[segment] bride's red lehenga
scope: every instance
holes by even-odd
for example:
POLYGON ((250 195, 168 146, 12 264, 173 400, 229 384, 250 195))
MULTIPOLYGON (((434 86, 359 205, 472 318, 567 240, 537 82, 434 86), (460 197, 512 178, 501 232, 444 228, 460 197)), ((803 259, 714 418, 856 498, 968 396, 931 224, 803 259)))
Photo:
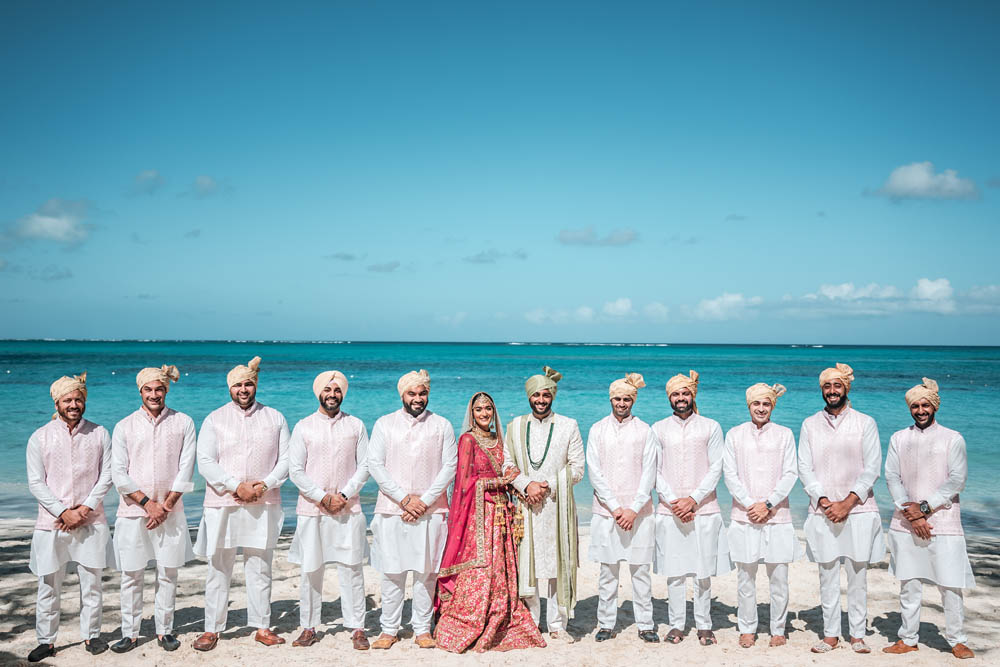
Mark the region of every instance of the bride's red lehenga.
POLYGON ((509 483, 519 472, 511 468, 506 476, 502 474, 503 448, 502 439, 464 433, 459 440, 458 466, 449 515, 449 532, 439 575, 435 603, 440 616, 434 633, 438 648, 453 652, 521 649, 546 645, 526 606, 518 594, 514 509, 509 493, 509 483))

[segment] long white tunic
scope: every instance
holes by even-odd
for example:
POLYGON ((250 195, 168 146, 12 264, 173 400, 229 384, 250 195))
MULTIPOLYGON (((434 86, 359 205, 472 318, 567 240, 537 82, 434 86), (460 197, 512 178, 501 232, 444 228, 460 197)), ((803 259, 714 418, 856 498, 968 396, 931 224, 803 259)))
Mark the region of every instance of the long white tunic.
MULTIPOLYGON (((967 455, 965 440, 958 432, 943 428, 935 421, 929 428, 920 431, 915 425, 897 432, 891 437, 885 464, 886 481, 896 508, 902 511, 906 502, 919 502, 927 500, 932 509, 952 506, 952 499, 964 489, 967 478, 967 455), (921 457, 920 449, 934 446, 934 439, 948 447, 947 460, 947 479, 929 498, 910 498, 905 486, 900 467, 900 440, 909 435, 916 450, 910 454, 926 459, 931 457, 921 457)), ((975 580, 968 556, 964 535, 932 535, 931 540, 924 540, 907 531, 891 529, 888 536, 891 553, 890 570, 899 580, 919 579, 949 588, 974 588, 975 580)))
MULTIPOLYGON (((289 444, 289 477, 302 496, 319 504, 328 493, 341 493, 349 499, 356 498, 369 477, 368 460, 368 435, 363 423, 356 417, 340 412, 332 418, 320 410, 295 424, 289 444), (306 443, 315 438, 312 446, 326 448, 351 445, 356 471, 342 487, 325 489, 306 473, 309 451, 306 443)), ((345 565, 359 565, 370 555, 366 536, 367 524, 363 513, 351 511, 346 507, 334 516, 324 513, 315 516, 298 513, 295 533, 288 554, 289 561, 301 565, 304 572, 313 572, 326 563, 339 563, 345 565)))
MULTIPOLYGON (((723 467, 725 482, 734 503, 746 508, 757 502, 767 501, 777 508, 788 496, 798 477, 794 436, 791 430, 783 426, 769 422, 759 429, 753 422, 747 422, 727 432, 724 446, 723 467), (761 439, 768 439, 776 446, 781 447, 780 470, 772 473, 777 482, 766 497, 755 497, 750 493, 748 480, 742 479, 737 459, 737 449, 752 457, 757 450, 761 439)), ((734 516, 729 523, 728 534, 731 560, 738 563, 786 563, 800 559, 805 552, 797 538, 791 521, 776 522, 773 518, 764 525, 738 520, 734 516)))
MULTIPOLYGON (((169 488, 170 492, 187 493, 195 488, 192 481, 197 451, 197 439, 194 421, 187 415, 165 407, 156 419, 141 407, 117 424, 112 435, 112 455, 111 472, 114 485, 122 497, 140 490, 152 499, 161 503, 167 498, 152 488, 143 488, 128 474, 133 463, 129 454, 130 450, 138 456, 152 458, 158 432, 179 435, 183 441, 175 469, 157 472, 158 477, 169 476, 173 478, 169 488), (130 442, 129 438, 135 438, 138 442, 130 442)), ((151 530, 146 528, 147 517, 117 517, 113 541, 116 565, 119 570, 134 571, 143 569, 154 560, 162 567, 176 568, 195 558, 184 512, 183 500, 179 499, 173 510, 162 524, 151 530)))
MULTIPOLYGON (((110 541, 110 533, 106 520, 102 515, 71 531, 37 529, 33 531, 29 560, 29 568, 32 573, 40 577, 56 572, 70 562, 75 562, 90 568, 104 568, 113 557, 110 541)), ((46 483, 46 472, 42 449, 42 429, 61 429, 67 432, 67 446, 72 446, 69 441, 75 441, 89 431, 100 440, 102 451, 100 470, 96 480, 85 499, 80 503, 103 513, 103 500, 112 485, 111 474, 111 439, 106 429, 81 419, 76 428, 71 432, 62 421, 57 419, 36 430, 29 439, 26 450, 26 465, 29 490, 44 510, 56 518, 68 508, 46 483)))
POLYGON ((693 414, 683 421, 674 414, 653 424, 651 432, 660 447, 660 466, 655 485, 659 505, 656 516, 656 547, 654 571, 669 577, 692 576, 701 579, 722 574, 732 570, 725 527, 719 511, 705 513, 702 504, 710 495, 714 496, 722 474, 722 462, 724 443, 721 428, 717 422, 697 414, 693 414), (664 458, 670 456, 666 443, 661 441, 661 435, 676 430, 677 426, 682 431, 694 427, 707 432, 707 440, 700 445, 707 447, 709 468, 696 487, 689 495, 700 509, 691 522, 683 523, 670 512, 669 503, 679 498, 663 472, 664 458))
MULTIPOLYGON (((532 549, 536 579, 556 579, 558 574, 557 550, 555 546, 557 542, 558 519, 556 502, 557 480, 560 469, 568 467, 573 485, 582 480, 585 470, 585 451, 582 437, 576 420, 552 412, 540 421, 532 414, 523 416, 518 419, 527 419, 530 426, 530 441, 526 444, 530 460, 542 461, 538 470, 530 466, 528 470, 519 470, 520 474, 512 480, 512 485, 523 494, 531 481, 547 482, 551 495, 537 505, 523 507, 522 511, 531 513, 534 539, 532 549), (548 454, 542 459, 551 432, 551 438, 548 454)), ((511 446, 513 436, 511 425, 518 423, 516 419, 508 424, 504 444, 504 460, 503 469, 516 468, 511 446)))
MULTIPOLYGON (((274 549, 280 532, 285 515, 280 504, 258 503, 256 504, 217 507, 204 507, 194 551, 199 556, 210 557, 219 549, 246 547, 257 549, 274 549)), ((241 480, 237 471, 226 470, 220 463, 217 428, 222 428, 222 423, 215 425, 216 410, 207 416, 200 430, 197 445, 198 467, 208 486, 218 493, 234 493, 241 480)), ((249 427, 253 431, 253 420, 265 420, 277 423, 278 455, 275 465, 262 481, 271 489, 278 490, 288 476, 288 463, 287 452, 290 433, 284 417, 272 408, 255 403, 242 418, 251 420, 249 427)), ((241 409, 232 404, 228 404, 221 409, 241 409)), ((238 438, 243 431, 235 431, 228 436, 238 438)))
MULTIPOLYGON (((836 524, 828 520, 822 512, 810 511, 804 525, 808 558, 814 562, 826 563, 843 558, 848 558, 856 562, 879 562, 885 557, 885 541, 879 513, 875 511, 852 511, 842 523, 836 524)), ((810 438, 810 424, 835 430, 851 421, 860 422, 862 430, 861 440, 863 467, 858 473, 851 489, 863 502, 868 498, 881 470, 881 449, 876 422, 869 416, 856 411, 850 405, 838 415, 833 415, 823 409, 803 422, 799 440, 799 475, 814 511, 820 498, 826 497, 827 493, 815 470, 821 462, 814 459, 810 438)), ((845 499, 829 497, 832 502, 845 499)))
MULTIPOLYGON (((405 447, 407 443, 438 438, 441 455, 438 470, 427 489, 420 494, 420 500, 430 508, 447 489, 454 479, 457 466, 457 444, 452 426, 446 419, 426 410, 417 418, 402 409, 379 418, 373 428, 368 449, 368 465, 371 476, 379 484, 380 492, 398 504, 408 495, 399 481, 393 478, 386 466, 389 447, 405 447)), ((371 524, 372 538, 371 560, 373 568, 384 574, 396 574, 412 571, 423 574, 438 572, 447 536, 447 512, 428 511, 415 523, 403 522, 400 514, 384 512, 377 507, 371 524)))
MULTIPOLYGON (((609 415, 592 427, 588 435, 586 457, 589 479, 599 502, 611 512, 619 510, 621 503, 606 479, 605 470, 615 467, 631 467, 634 461, 619 460, 612 455, 603 460, 600 451, 624 453, 628 444, 641 446, 641 475, 637 480, 636 492, 627 508, 639 514, 651 504, 651 493, 656 477, 659 449, 655 438, 651 438, 649 425, 632 415, 621 422, 613 415, 609 415)), ((636 565, 652 563, 655 549, 655 521, 650 511, 636 517, 631 531, 623 531, 612 517, 595 512, 592 516, 589 558, 604 563, 616 563, 623 561, 636 565)))

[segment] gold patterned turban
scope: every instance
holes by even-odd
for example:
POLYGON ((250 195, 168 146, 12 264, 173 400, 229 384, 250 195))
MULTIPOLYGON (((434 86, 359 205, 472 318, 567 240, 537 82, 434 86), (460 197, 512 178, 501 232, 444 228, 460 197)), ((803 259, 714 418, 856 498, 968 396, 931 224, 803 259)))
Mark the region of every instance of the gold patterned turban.
POLYGON ((348 386, 348 381, 345 375, 339 371, 335 370, 331 370, 323 372, 316 376, 313 383, 313 391, 318 400, 323 389, 330 384, 334 384, 341 389, 343 397, 346 397, 348 386))
POLYGON ((550 390, 554 397, 557 392, 557 384, 562 378, 562 374, 547 366, 543 366, 543 374, 539 374, 529 377, 525 384, 525 389, 526 393, 529 398, 535 393, 546 389, 550 390))
POLYGON ((426 386, 430 390, 430 376, 426 370, 422 369, 418 371, 412 371, 405 374, 400 378, 397 384, 397 390, 401 397, 409 389, 421 386, 426 386))
POLYGON ((692 395, 692 408, 695 413, 699 412, 695 400, 697 395, 699 380, 699 373, 694 370, 690 370, 689 375, 678 374, 670 378, 666 385, 666 392, 669 398, 671 394, 684 388, 688 388, 692 395))
POLYGON ((939 409, 940 403, 939 388, 938 384, 935 380, 924 377, 922 383, 913 387, 906 392, 905 399, 908 407, 923 399, 927 399, 934 407, 935 411, 939 409))
POLYGON ((169 390, 171 381, 176 382, 180 377, 178 369, 175 365, 164 365, 159 368, 150 367, 142 369, 136 376, 137 387, 140 389, 146 384, 157 381, 162 382, 168 392, 169 390))
POLYGON ((819 375, 819 383, 821 387, 828 381, 839 380, 844 384, 845 388, 848 392, 854 379, 853 369, 849 365, 841 363, 837 363, 835 367, 826 369, 819 375))
POLYGON ((230 370, 227 376, 227 380, 228 386, 232 387, 233 385, 240 384, 248 380, 253 382, 256 387, 258 383, 259 366, 262 359, 258 356, 256 356, 249 361, 247 365, 239 365, 230 370))
POLYGON ((642 375, 638 373, 627 373, 625 377, 612 382, 609 388, 609 398, 619 397, 630 396, 635 400, 638 389, 646 386, 642 375))
POLYGON ((746 389, 746 400, 748 407, 755 401, 769 399, 773 408, 776 405, 777 398, 786 393, 786 388, 780 384, 768 385, 765 383, 757 383, 746 389))

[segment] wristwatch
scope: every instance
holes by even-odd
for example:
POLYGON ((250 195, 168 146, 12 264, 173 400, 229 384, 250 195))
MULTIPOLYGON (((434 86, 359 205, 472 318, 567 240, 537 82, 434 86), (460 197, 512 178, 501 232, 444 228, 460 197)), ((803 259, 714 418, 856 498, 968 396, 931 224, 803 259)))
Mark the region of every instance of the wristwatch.
POLYGON ((348 498, 343 492, 339 492, 339 494, 343 500, 347 501, 348 499, 348 498))
POLYGON ((922 514, 926 516, 931 513, 931 508, 928 501, 924 500, 919 503, 919 508, 922 514))
POLYGON ((139 507, 143 507, 149 502, 150 498, 147 494, 146 496, 142 497, 144 498, 138 502, 139 507))
POLYGON ((769 510, 770 511, 773 507, 772 503, 769 501, 765 501, 765 505, 768 511, 769 510))

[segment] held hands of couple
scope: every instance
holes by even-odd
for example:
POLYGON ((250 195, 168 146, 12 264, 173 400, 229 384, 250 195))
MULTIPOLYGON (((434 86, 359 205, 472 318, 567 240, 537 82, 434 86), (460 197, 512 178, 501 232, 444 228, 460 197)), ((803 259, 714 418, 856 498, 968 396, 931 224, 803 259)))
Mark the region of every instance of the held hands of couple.
POLYGON ((529 504, 534 505, 540 504, 550 493, 550 488, 548 482, 542 481, 543 482, 533 481, 527 485, 524 495, 527 499, 529 504))
POLYGON ((634 523, 637 516, 637 513, 630 509, 619 508, 612 513, 612 515, 616 523, 622 530, 631 531, 634 526, 634 523))

